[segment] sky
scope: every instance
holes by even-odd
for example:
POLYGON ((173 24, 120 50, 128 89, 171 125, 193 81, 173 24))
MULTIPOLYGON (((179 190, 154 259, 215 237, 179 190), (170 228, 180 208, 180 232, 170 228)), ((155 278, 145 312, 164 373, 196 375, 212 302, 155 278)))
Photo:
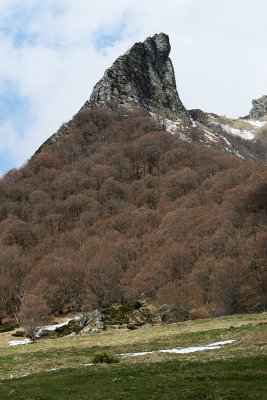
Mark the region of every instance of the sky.
POLYGON ((267 94, 267 26, 266 22, 267 0, 58 0, 0 0, 0 176, 9 170, 23 165, 46 139, 56 132, 62 123, 71 119, 89 97, 95 84, 102 76, 105 70, 122 54, 136 42, 143 41, 156 33, 164 32, 169 35, 172 49, 170 56, 174 65, 178 92, 182 101, 187 109, 199 108, 203 110, 233 117, 244 116, 250 111, 252 99, 267 94))

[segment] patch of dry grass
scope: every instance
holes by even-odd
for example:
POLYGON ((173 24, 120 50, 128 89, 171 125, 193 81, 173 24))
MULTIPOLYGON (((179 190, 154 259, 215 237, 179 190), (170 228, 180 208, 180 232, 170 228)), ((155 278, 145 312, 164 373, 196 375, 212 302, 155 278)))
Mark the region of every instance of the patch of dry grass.
POLYGON ((0 334, 0 379, 11 375, 19 375, 48 370, 52 368, 62 368, 85 365, 91 361, 94 354, 104 349, 110 351, 115 354, 125 352, 146 351, 207 344, 220 340, 235 339, 235 343, 215 351, 201 352, 181 355, 163 354, 156 353, 148 356, 123 359, 123 363, 153 362, 177 357, 186 360, 229 358, 247 354, 252 355, 267 353, 266 343, 267 329, 267 313, 257 314, 239 315, 191 321, 167 325, 163 325, 131 331, 118 329, 109 329, 96 335, 78 335, 74 337, 66 337, 54 339, 42 339, 33 344, 13 347, 6 344, 12 339, 11 332, 0 334))

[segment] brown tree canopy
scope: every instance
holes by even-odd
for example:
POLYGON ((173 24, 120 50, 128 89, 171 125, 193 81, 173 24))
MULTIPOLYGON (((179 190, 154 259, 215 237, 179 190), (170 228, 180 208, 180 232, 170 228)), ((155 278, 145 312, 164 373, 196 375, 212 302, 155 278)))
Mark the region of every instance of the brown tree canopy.
POLYGON ((113 111, 94 109, 79 112, 70 123, 68 133, 48 143, 22 168, 8 172, 0 182, 0 318, 25 312, 32 295, 40 297, 53 313, 93 307, 106 307, 115 302, 147 296, 160 307, 165 303, 172 304, 177 319, 211 314, 221 314, 252 310, 266 300, 267 280, 267 254, 266 250, 267 230, 266 184, 267 172, 265 165, 241 159, 221 151, 208 148, 196 140, 192 142, 181 141, 177 136, 164 131, 162 125, 157 125, 145 112, 113 111))

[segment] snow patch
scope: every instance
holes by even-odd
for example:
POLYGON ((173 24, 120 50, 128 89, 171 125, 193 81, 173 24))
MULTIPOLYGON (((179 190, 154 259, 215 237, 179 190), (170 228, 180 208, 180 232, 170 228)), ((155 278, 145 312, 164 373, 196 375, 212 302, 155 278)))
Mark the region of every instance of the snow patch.
POLYGON ((152 118, 155 122, 160 124, 165 127, 166 131, 169 131, 167 132, 178 134, 181 139, 184 140, 189 140, 179 131, 182 121, 178 119, 174 121, 173 121, 169 119, 158 115, 154 113, 150 112, 150 114, 152 118))
POLYGON ((223 136, 221 136, 222 138, 229 147, 232 147, 232 144, 223 136))
POLYGON ((220 125, 225 132, 234 136, 238 136, 242 138, 243 139, 248 140, 252 140, 254 139, 254 135, 251 131, 234 128, 233 128, 229 126, 224 124, 220 124, 216 123, 216 125, 220 125))
POLYGON ((204 346, 198 346, 183 348, 178 348, 162 350, 153 351, 145 352, 131 353, 127 353, 119 354, 124 357, 131 356, 139 356, 152 354, 157 353, 163 353, 184 354, 191 353, 195 352, 209 350, 213 350, 222 348, 224 345, 231 344, 235 341, 233 340, 228 340, 224 341, 212 343, 204 346))
POLYGON ((23 345, 32 343, 33 342, 29 339, 25 339, 21 340, 11 340, 7 343, 10 345, 13 346, 19 345, 23 345))
POLYGON ((67 320, 61 323, 49 325, 44 326, 40 327, 38 331, 37 332, 36 336, 37 338, 41 336, 42 332, 47 331, 54 331, 58 328, 62 327, 66 325, 71 321, 75 321, 80 319, 82 317, 76 317, 68 319, 67 320))
POLYGON ((264 124, 265 126, 267 122, 266 121, 262 121, 250 119, 246 120, 243 120, 246 122, 250 124, 251 125, 256 128, 260 128, 264 126, 264 124))
POLYGON ((209 131, 205 129, 204 132, 205 130, 205 134, 206 138, 207 138, 212 141, 215 142, 217 142, 218 141, 215 135, 209 131))

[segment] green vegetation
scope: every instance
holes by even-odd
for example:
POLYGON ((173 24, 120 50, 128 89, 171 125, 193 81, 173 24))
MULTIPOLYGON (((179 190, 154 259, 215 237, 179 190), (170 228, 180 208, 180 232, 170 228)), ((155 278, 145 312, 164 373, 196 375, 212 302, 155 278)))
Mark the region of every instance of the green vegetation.
POLYGON ((23 331, 18 330, 18 332, 17 330, 14 334, 13 332, 12 335, 14 337, 24 337, 25 336, 25 332, 23 331))
POLYGON ((100 352, 102 353, 97 353, 93 358, 92 362, 95 364, 108 364, 115 363, 119 362, 119 358, 115 356, 112 354, 105 352, 100 352))
POLYGON ((56 328, 55 332, 57 335, 58 336, 64 336, 68 335, 72 333, 78 333, 82 330, 82 326, 81 326, 74 321, 70 321, 68 324, 60 327, 56 328))
POLYGON ((125 326, 129 329, 135 329, 147 323, 153 323, 154 319, 153 315, 147 307, 142 307, 142 303, 136 301, 132 303, 126 302, 117 307, 111 307, 102 309, 101 311, 105 317, 105 326, 112 325, 116 325, 125 326))
POLYGON ((4 381, 0 387, 1 399, 25 400, 30 398, 31 400, 52 399, 63 400, 74 399, 78 400, 93 399, 152 399, 204 399, 243 399, 264 399, 267 391, 267 377, 266 366, 267 358, 259 356, 244 359, 203 362, 199 361, 185 361, 181 362, 177 360, 158 362, 148 365, 144 364, 122 365, 113 365, 106 367, 94 367, 90 366, 77 370, 73 369, 40 374, 11 381, 4 381))
POLYGON ((0 341, 0 399, 29 400, 63 400, 73 399, 77 400, 94 399, 177 399, 211 399, 215 400, 224 399, 230 400, 265 399, 267 388, 267 346, 266 342, 267 322, 267 313, 260 314, 240 315, 192 321, 129 331, 122 329, 108 329, 97 335, 84 335, 72 337, 63 337, 52 339, 42 339, 33 344, 25 346, 7 347, 7 342, 0 341), (177 354, 155 353, 139 357, 122 357, 118 354, 129 352, 147 351, 206 344, 234 338, 235 342, 220 349, 187 354, 177 354))
POLYGON ((6 324, 0 325, 0 333, 2 333, 12 331, 19 326, 17 325, 19 324, 13 323, 8 323, 10 324, 6 324))

